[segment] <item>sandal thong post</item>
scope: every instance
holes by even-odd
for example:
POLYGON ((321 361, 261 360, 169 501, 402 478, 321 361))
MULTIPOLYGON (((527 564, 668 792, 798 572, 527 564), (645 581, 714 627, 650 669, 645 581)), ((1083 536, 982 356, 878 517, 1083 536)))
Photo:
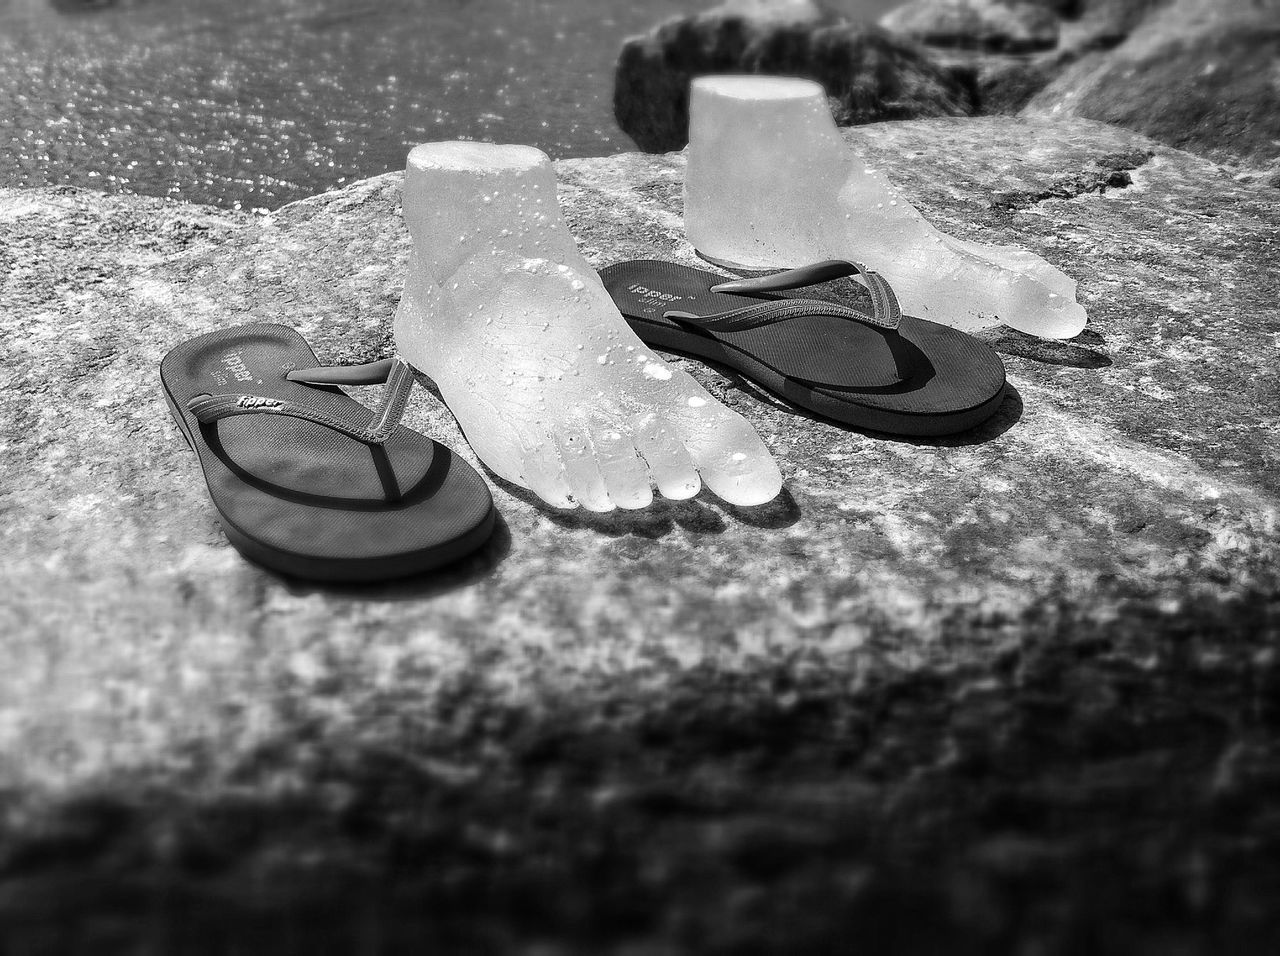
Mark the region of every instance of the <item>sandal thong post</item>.
POLYGON ((1003 363, 986 344, 956 329, 902 314, 892 288, 883 277, 855 262, 834 260, 755 278, 733 280, 702 270, 658 260, 632 260, 604 267, 599 274, 618 307, 638 336, 651 346, 723 364, 801 409, 848 426, 908 436, 938 436, 970 429, 990 417, 1002 404, 1006 387, 1003 363), (789 298, 773 294, 851 276, 860 279, 871 295, 871 312, 819 299, 789 298))
POLYGON ((324 368, 300 334, 284 326, 259 323, 217 331, 180 343, 161 360, 161 379, 168 406, 199 460, 226 537, 248 558, 286 574, 318 580, 357 582, 388 579, 430 570, 468 554, 487 540, 497 520, 490 492, 478 472, 446 447, 399 424, 415 380, 411 368, 396 358, 354 367, 324 368), (381 404, 375 412, 348 397, 336 385, 385 384, 381 404))

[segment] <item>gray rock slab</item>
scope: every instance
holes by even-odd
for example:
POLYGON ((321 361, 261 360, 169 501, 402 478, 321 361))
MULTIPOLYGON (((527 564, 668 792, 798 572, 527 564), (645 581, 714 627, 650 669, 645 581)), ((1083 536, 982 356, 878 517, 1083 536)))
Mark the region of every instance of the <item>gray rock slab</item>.
MULTIPOLYGON (((160 399, 157 363, 182 338, 249 320, 291 324, 335 363, 386 356, 408 250, 394 174, 255 216, 149 200, 43 190, 0 192, 0 928, 14 952, 72 944, 136 951, 283 951, 280 946, 407 949, 435 940, 505 952, 550 939, 564 952, 799 951, 838 932, 858 932, 869 952, 948 950, 1078 952, 1097 931, 1128 953, 1275 938, 1275 784, 1280 783, 1279 526, 1280 201, 1266 185, 1111 126, 995 117, 884 124, 845 131, 850 146, 890 174, 928 217, 956 236, 1025 245, 1078 279, 1091 324, 1070 344, 992 333, 1016 392, 989 426, 945 441, 900 441, 819 423, 762 399, 738 379, 689 361, 690 373, 753 423, 780 461, 787 491, 762 508, 733 508, 709 495, 606 516, 548 510, 519 489, 492 481, 503 521, 492 543, 469 562, 424 579, 365 589, 331 589, 279 578, 247 563, 224 541, 192 457, 160 399)), ((629 155, 557 163, 565 215, 592 263, 653 256, 696 262, 681 229, 682 156, 629 155)), ((420 390, 407 422, 474 459, 442 403, 420 390)))

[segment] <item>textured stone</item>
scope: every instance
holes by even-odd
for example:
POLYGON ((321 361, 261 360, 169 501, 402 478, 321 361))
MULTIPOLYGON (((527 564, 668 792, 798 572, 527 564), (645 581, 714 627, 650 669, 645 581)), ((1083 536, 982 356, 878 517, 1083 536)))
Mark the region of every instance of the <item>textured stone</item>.
MULTIPOLYGON (((698 379, 753 422, 781 461, 788 493, 762 509, 734 509, 709 496, 609 517, 547 511, 520 490, 493 482, 504 523, 489 548, 454 570, 391 586, 337 590, 282 579, 246 564, 223 540, 193 460, 159 398, 156 363, 174 341, 214 328, 263 319, 297 326, 327 359, 350 362, 386 355, 407 251, 396 175, 371 180, 258 217, 84 192, 0 191, 0 649, 0 948, 8 952, 822 952, 855 939, 861 952, 1274 953, 1278 935, 1280 736, 1280 412, 1274 370, 1280 342, 1280 208, 1275 191, 1195 157, 1101 124, 986 118, 884 124, 847 131, 847 139, 944 229, 972 239, 1022 243, 1079 279, 1091 327, 1068 345, 995 335, 1016 392, 988 427, 941 442, 908 442, 839 429, 765 402, 735 377, 689 362, 698 379)), ((681 157, 632 155, 557 163, 566 215, 593 263, 643 255, 694 261, 680 229, 681 157)), ((471 456, 445 408, 420 392, 408 422, 471 456)))
POLYGON ((993 0, 914 0, 881 17, 880 24, 891 32, 929 45, 1017 53, 1051 49, 1057 46, 1059 35, 1058 16, 1052 9, 1035 3, 993 0))
POLYGON ((918 46, 898 39, 875 27, 848 23, 828 12, 804 3, 767 8, 767 16, 730 6, 663 22, 647 34, 625 41, 615 72, 614 109, 619 126, 646 152, 678 150, 687 143, 689 83, 693 77, 711 73, 746 73, 800 76, 818 81, 827 91, 837 123, 847 125, 887 120, 969 114, 973 108, 972 77, 937 66, 918 46))

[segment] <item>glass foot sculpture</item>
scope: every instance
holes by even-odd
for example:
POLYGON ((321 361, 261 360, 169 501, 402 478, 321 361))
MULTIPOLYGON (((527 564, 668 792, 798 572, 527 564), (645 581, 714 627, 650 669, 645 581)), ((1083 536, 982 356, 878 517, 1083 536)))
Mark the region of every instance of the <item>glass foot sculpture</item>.
POLYGON ((906 313, 971 332, 1001 324, 1042 337, 1071 338, 1084 329, 1085 311, 1075 300, 1076 282, 1035 254, 1010 246, 986 245, 953 238, 934 228, 880 172, 869 169, 848 149, 831 116, 823 89, 812 81, 779 77, 721 76, 695 79, 691 96, 685 215, 687 236, 701 255, 718 264, 750 269, 794 268, 829 259, 858 260, 883 275, 893 286, 906 313))
POLYGON ((405 287, 395 320, 395 336, 400 355, 433 378, 477 455, 500 477, 531 490, 552 505, 602 511, 643 507, 652 501, 652 484, 668 498, 691 498, 703 484, 731 504, 752 505, 771 500, 781 489, 781 476, 768 450, 747 421, 712 398, 693 378, 663 361, 628 328, 593 269, 581 257, 558 209, 554 171, 546 154, 529 147, 457 142, 420 145, 408 155, 403 208, 413 244, 405 287))

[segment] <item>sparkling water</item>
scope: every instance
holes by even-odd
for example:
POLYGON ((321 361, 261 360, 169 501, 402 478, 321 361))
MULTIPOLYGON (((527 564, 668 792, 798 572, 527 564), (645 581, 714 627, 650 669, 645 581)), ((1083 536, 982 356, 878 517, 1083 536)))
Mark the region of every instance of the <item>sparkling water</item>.
POLYGON ((612 72, 623 39, 669 16, 703 6, 690 0, 650 0, 634 3, 595 0, 40 0, 0 0, 0 185, 74 185, 232 206, 271 207, 402 166, 408 150, 418 142, 463 138, 536 145, 555 157, 611 154, 634 147, 612 120, 612 72))

